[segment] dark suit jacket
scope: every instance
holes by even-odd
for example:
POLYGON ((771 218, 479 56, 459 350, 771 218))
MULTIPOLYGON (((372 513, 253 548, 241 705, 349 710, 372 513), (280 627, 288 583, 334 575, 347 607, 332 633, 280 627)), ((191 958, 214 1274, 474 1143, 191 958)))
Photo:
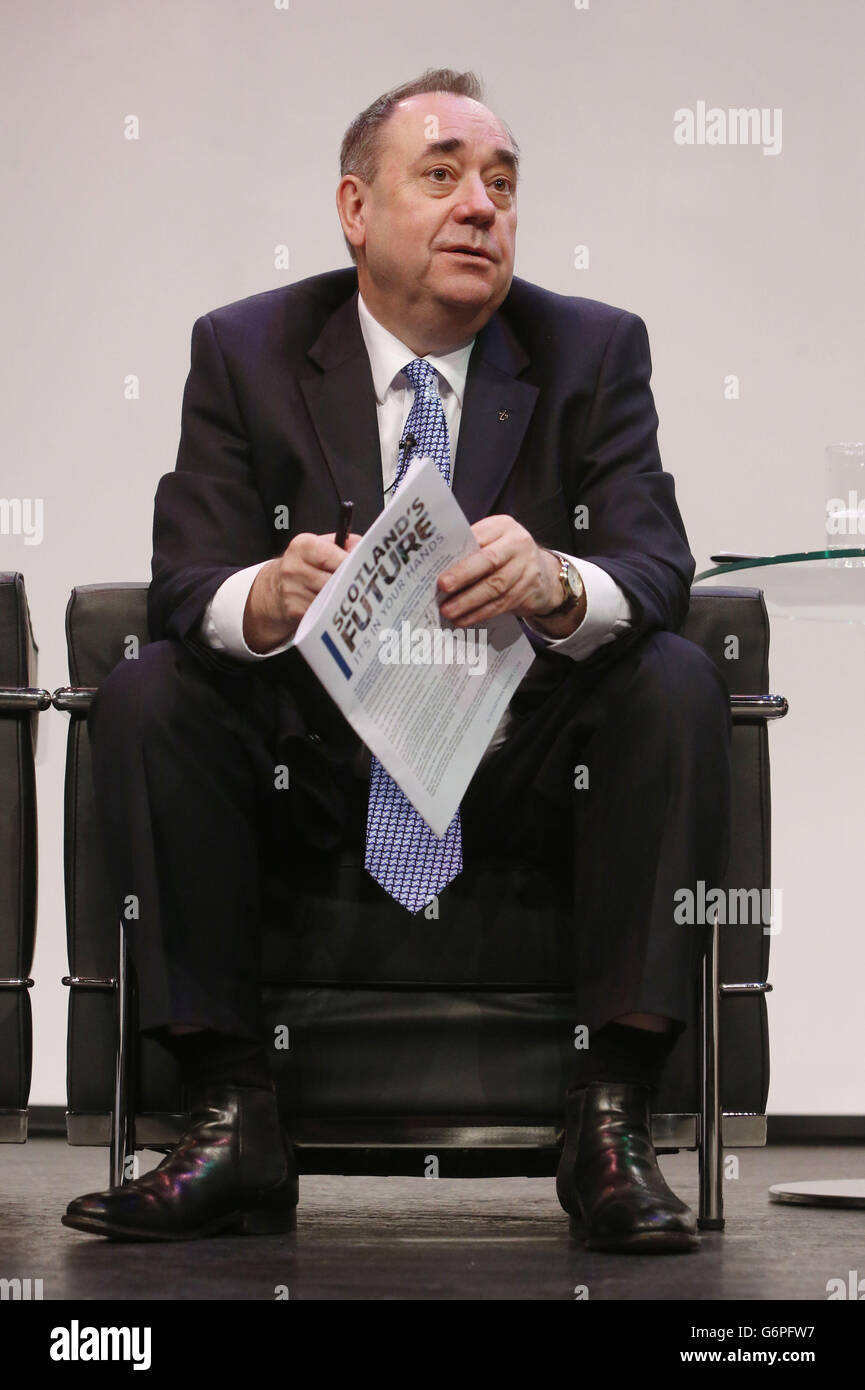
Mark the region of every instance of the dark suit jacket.
MULTIPOLYGON (((383 507, 381 458, 372 375, 358 319, 356 270, 334 271, 227 305, 200 318, 193 327, 190 371, 183 398, 180 446, 175 471, 160 478, 155 500, 153 561, 147 608, 151 638, 179 638, 206 664, 227 673, 249 673, 249 664, 213 650, 197 634, 207 603, 230 573, 283 552, 293 534, 334 530, 340 498, 355 501, 353 530, 363 532, 383 507), (274 524, 288 507, 288 531, 274 524)), ((507 299, 478 336, 471 354, 455 461, 453 491, 471 524, 489 514, 510 513, 541 543, 585 558, 608 571, 632 602, 634 628, 581 665, 604 665, 652 629, 678 630, 686 614, 694 569, 670 476, 662 471, 656 440, 657 419, 650 387, 651 364, 646 327, 636 315, 589 299, 561 296, 514 277, 507 299), (573 530, 572 517, 578 503, 588 507, 589 528, 573 530)), ((322 805, 334 805, 320 761, 347 762, 357 753, 357 739, 295 651, 255 664, 255 672, 278 687, 281 736, 290 740, 301 778, 324 788, 322 805)), ((555 684, 563 678, 567 658, 540 650, 518 693, 555 684)))

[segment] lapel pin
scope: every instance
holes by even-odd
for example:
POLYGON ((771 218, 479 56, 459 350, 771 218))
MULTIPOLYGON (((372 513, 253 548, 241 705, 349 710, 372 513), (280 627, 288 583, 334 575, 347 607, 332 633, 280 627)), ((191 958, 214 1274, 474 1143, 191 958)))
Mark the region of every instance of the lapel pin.
POLYGON ((509 416, 509 413, 507 409, 499 410, 499 420, 503 422, 508 420, 509 416))

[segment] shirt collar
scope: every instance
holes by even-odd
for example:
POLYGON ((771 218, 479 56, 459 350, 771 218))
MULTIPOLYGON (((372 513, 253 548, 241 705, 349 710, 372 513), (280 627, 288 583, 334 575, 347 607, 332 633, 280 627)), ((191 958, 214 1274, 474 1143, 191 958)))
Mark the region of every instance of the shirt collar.
MULTIPOLYGON (((370 361, 375 392, 378 403, 383 403, 388 391, 394 383, 394 378, 399 377, 399 385, 409 386, 407 379, 401 376, 402 368, 417 355, 374 318, 358 292, 358 313, 362 333, 370 361)), ((449 353, 441 355, 427 354, 426 358, 456 395, 462 409, 469 360, 475 340, 474 336, 469 343, 449 353)))

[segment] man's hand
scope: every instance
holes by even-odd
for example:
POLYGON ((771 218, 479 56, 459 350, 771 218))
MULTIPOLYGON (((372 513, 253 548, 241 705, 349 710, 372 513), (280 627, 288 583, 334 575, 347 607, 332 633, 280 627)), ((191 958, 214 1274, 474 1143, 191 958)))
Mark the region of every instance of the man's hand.
POLYGON ((437 582, 445 600, 440 605, 441 614, 459 627, 473 626, 507 611, 528 620, 550 637, 561 638, 576 630, 586 613, 585 594, 576 608, 557 617, 546 619, 539 616, 560 605, 563 595, 559 578, 560 564, 556 556, 536 544, 529 532, 509 515, 486 517, 473 525, 472 530, 480 545, 480 550, 444 571, 437 582))
POLYGON ((283 554, 264 565, 256 576, 246 602, 243 624, 243 636, 248 647, 260 655, 281 645, 293 636, 310 604, 361 537, 356 535, 349 536, 344 550, 335 545, 335 534, 321 535, 303 532, 292 539, 283 554))

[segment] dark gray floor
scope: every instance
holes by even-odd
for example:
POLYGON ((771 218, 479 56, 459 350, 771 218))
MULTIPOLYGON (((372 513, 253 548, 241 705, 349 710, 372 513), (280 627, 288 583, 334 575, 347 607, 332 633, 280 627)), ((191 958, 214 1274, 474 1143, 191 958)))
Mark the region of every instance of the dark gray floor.
MULTIPOLYGON (((585 1286, 590 1299, 826 1300, 828 1279, 865 1278, 865 1210, 822 1210, 771 1205, 766 1192, 770 1183, 785 1179, 865 1176, 865 1146, 797 1147, 739 1151, 739 1179, 726 1181, 727 1230, 703 1235, 702 1249, 693 1255, 647 1258, 591 1253, 569 1237, 567 1219, 557 1203, 552 1179, 427 1180, 423 1178, 302 1177, 297 1233, 283 1237, 218 1239, 185 1244, 115 1244, 61 1227, 59 1218, 71 1197, 107 1186, 107 1151, 68 1148, 62 1140, 38 1139, 23 1145, 0 1145, 0 1278, 42 1278, 45 1300, 107 1298, 273 1300, 278 1286, 286 1286, 291 1299, 501 1299, 574 1300, 576 1286, 585 1286)), ((683 1199, 696 1206, 696 1155, 682 1153, 661 1158, 667 1180, 683 1199)), ((143 1168, 160 1161, 160 1155, 144 1154, 143 1168)))

